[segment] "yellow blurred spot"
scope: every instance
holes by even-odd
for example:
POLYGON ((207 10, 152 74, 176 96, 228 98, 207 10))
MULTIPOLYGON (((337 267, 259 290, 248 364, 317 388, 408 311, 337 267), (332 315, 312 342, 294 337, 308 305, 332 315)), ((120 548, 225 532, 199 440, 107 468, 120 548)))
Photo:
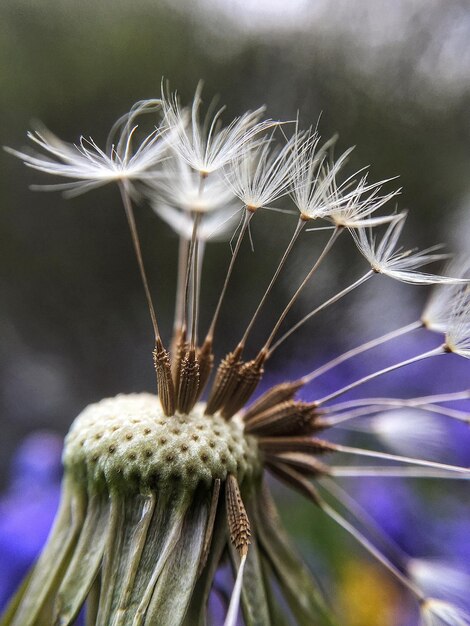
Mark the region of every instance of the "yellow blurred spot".
POLYGON ((345 562, 340 575, 339 599, 341 607, 347 626, 396 626, 397 612, 401 597, 397 588, 384 571, 367 562, 354 560, 345 562))

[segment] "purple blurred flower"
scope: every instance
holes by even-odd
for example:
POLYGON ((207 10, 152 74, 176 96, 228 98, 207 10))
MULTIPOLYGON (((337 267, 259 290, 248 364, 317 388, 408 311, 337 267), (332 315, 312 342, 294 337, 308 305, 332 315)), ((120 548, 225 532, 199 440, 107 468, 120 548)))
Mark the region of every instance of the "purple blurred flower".
POLYGON ((62 437, 50 432, 37 432, 28 436, 20 446, 13 459, 10 485, 0 499, 0 611, 6 604, 37 557, 48 535, 58 506, 60 494, 62 437))

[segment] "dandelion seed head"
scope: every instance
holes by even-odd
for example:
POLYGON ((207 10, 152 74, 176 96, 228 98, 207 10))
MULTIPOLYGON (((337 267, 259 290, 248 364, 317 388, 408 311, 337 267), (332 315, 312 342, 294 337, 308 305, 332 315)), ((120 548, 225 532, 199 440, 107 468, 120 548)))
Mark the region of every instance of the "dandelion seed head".
POLYGON ((170 422, 164 415, 158 397, 143 393, 124 395, 106 399, 88 406, 75 420, 66 438, 63 459, 65 467, 81 481, 98 483, 105 481, 108 491, 126 489, 126 485, 135 484, 139 491, 157 487, 153 482, 158 476, 158 488, 163 489, 175 474, 180 477, 182 489, 189 493, 201 483, 211 485, 215 479, 225 480, 228 473, 235 473, 241 483, 245 478, 250 479, 261 470, 255 438, 243 434, 242 424, 237 420, 226 421, 221 418, 204 416, 204 405, 196 405, 190 415, 175 416, 170 422))

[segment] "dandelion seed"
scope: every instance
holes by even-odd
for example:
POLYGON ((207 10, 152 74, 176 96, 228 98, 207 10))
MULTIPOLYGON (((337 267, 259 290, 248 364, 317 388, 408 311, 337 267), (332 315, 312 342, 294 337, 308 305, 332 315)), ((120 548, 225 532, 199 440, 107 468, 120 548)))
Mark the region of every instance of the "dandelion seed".
MULTIPOLYGON (((198 239, 202 242, 222 241, 228 239, 239 221, 239 210, 229 206, 204 216, 201 220, 198 229, 198 239)), ((186 213, 167 205, 157 204, 152 206, 157 215, 164 221, 180 236, 187 241, 191 240, 193 225, 193 219, 186 213)))
POLYGON ((309 375, 302 377, 305 383, 310 382, 326 373, 346 361, 365 352, 390 341, 398 338, 421 327, 423 323, 419 322, 415 322, 388 333, 376 339, 370 340, 359 346, 348 351, 337 357, 313 371, 309 375))
POLYGON ((325 159, 325 148, 317 149, 320 139, 316 133, 311 136, 306 148, 300 154, 294 165, 293 188, 291 192, 292 199, 305 220, 313 220, 328 215, 333 206, 339 208, 341 201, 334 193, 335 180, 337 175, 344 165, 353 149, 351 148, 342 154, 333 165, 322 167, 325 159))
POLYGON ((390 181, 386 180, 371 184, 367 184, 367 180, 365 176, 359 183, 356 188, 348 192, 341 197, 339 190, 335 188, 334 195, 337 199, 336 203, 333 202, 330 210, 324 214, 324 217, 338 226, 351 229, 377 226, 394 221, 396 215, 372 216, 377 211, 385 205, 399 193, 399 189, 381 196, 379 194, 381 186, 390 181))
POLYGON ((294 172, 294 187, 291 193, 292 198, 304 220, 327 219, 337 226, 348 228, 356 228, 368 226, 374 226, 393 221, 395 216, 370 217, 400 192, 395 191, 383 196, 378 195, 382 185, 390 181, 386 180, 369 184, 365 174, 356 184, 354 179, 360 172, 348 177, 342 184, 338 184, 337 179, 339 173, 344 166, 353 148, 348 149, 332 165, 324 165, 324 147, 317 152, 319 139, 314 135, 303 150, 299 151, 299 158, 295 161, 294 172))
POLYGON ((329 466, 329 475, 339 478, 377 478, 426 479, 455 480, 470 480, 470 474, 456 474, 452 471, 432 468, 420 467, 406 467, 367 465, 361 466, 344 466, 329 466))
POLYGON ((236 205, 240 208, 240 203, 236 199, 224 178, 219 175, 215 174, 207 179, 202 186, 200 176, 190 168, 188 164, 180 158, 169 158, 162 165, 162 169, 154 180, 147 180, 148 187, 147 194, 152 205, 157 206, 161 204, 171 206, 188 213, 208 213, 236 205))
POLYGON ((244 570, 245 565, 247 556, 243 555, 241 559, 230 603, 229 608, 226 619, 223 626, 236 626, 238 615, 244 570))
POLYGON ((448 255, 433 253, 442 246, 435 246, 422 251, 405 250, 396 247, 405 223, 406 214, 400 213, 388 227, 379 243, 374 232, 364 229, 357 229, 351 232, 359 250, 370 264, 374 272, 386 275, 402 282, 419 285, 442 284, 451 284, 466 283, 467 279, 439 276, 418 271, 419 267, 448 258, 448 255))
POLYGON ((449 452, 449 445, 447 439, 447 429, 442 421, 438 419, 436 415, 431 415, 415 409, 399 409, 380 413, 369 420, 361 429, 365 432, 369 432, 373 434, 390 449, 406 456, 414 456, 418 455, 435 458, 441 458, 449 452))
POLYGON ((174 403, 174 389, 168 370, 169 356, 163 345, 154 305, 142 256, 141 247, 131 199, 132 185, 136 182, 155 175, 155 168, 165 157, 167 153, 171 134, 167 134, 167 127, 161 122, 134 150, 132 144, 137 126, 135 122, 140 114, 161 111, 162 100, 148 100, 136 103, 129 113, 121 117, 114 125, 110 133, 106 152, 99 148, 92 139, 86 141, 82 136, 79 146, 65 143, 47 130, 35 134, 29 133, 29 137, 49 155, 30 155, 7 148, 7 151, 22 159, 26 165, 47 173, 74 179, 75 182, 42 187, 47 190, 61 189, 66 191, 68 196, 80 194, 110 182, 116 182, 119 187, 149 311, 155 338, 155 346, 153 357, 160 397, 167 415, 172 412, 174 403))
POLYGON ((260 208, 267 207, 275 201, 289 193, 293 184, 292 177, 294 170, 299 167, 303 153, 308 147, 312 140, 309 135, 297 131, 291 139, 281 147, 275 145, 273 135, 259 143, 248 152, 245 157, 232 161, 227 180, 233 192, 251 212, 260 208))
POLYGON ((455 299, 454 306, 450 316, 446 334, 446 346, 449 351, 466 358, 470 358, 470 292, 467 289, 459 294, 455 299))
MULTIPOLYGON (((222 305, 241 245, 245 235, 249 228, 251 219, 256 211, 263 207, 267 207, 270 203, 286 194, 291 183, 290 178, 295 162, 303 148, 299 148, 299 144, 305 147, 309 140, 304 143, 299 139, 300 135, 296 133, 282 148, 276 151, 272 151, 271 138, 263 140, 253 147, 246 157, 237 159, 231 162, 231 166, 227 181, 232 191, 245 205, 245 211, 231 260, 213 317, 202 349, 211 350, 213 337, 222 305)), ((209 407, 214 410, 221 408, 218 403, 209 402, 209 407)), ((239 346, 240 356, 243 345, 243 339, 239 346)))
POLYGON ((221 121, 224 107, 217 110, 211 118, 211 110, 201 124, 199 117, 203 84, 200 82, 196 90, 190 114, 190 124, 187 124, 188 112, 182 108, 176 95, 168 96, 162 89, 162 104, 164 112, 164 118, 169 127, 175 130, 173 145, 174 150, 197 172, 204 177, 222 168, 234 159, 239 159, 251 149, 261 133, 277 124, 271 120, 260 121, 265 109, 261 107, 254 111, 246 113, 235 119, 227 126, 223 126, 221 121))
MULTIPOLYGON (((423 311, 421 319, 425 327, 433 331, 445 334, 452 314, 453 304, 458 297, 461 290, 467 287, 458 284, 456 285, 438 285, 434 288, 430 297, 423 311)), ((449 264, 446 274, 460 278, 467 278, 470 274, 470 261, 467 259, 459 259, 449 264)))
POLYGON ((169 144, 168 128, 161 122, 133 151, 132 144, 136 141, 137 119, 141 114, 158 111, 160 107, 160 100, 148 100, 136 104, 130 112, 118 121, 111 132, 106 150, 101 149, 91 138, 81 137, 78 144, 70 144, 60 139, 45 128, 28 134, 29 139, 46 154, 35 153, 31 154, 7 148, 6 150, 19 158, 28 166, 39 171, 58 176, 73 179, 74 182, 35 187, 46 190, 65 190, 69 196, 77 195, 111 182, 136 181, 153 176, 156 167, 166 156, 169 144))

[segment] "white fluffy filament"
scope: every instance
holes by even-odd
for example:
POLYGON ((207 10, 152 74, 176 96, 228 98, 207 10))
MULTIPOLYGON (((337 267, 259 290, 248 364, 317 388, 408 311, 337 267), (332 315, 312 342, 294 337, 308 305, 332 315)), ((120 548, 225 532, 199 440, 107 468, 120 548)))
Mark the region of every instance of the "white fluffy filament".
POLYGON ((241 558, 234 587, 232 593, 228 611, 224 624, 224 626, 236 626, 239 610, 242 586, 244 569, 247 556, 245 553, 241 558))

